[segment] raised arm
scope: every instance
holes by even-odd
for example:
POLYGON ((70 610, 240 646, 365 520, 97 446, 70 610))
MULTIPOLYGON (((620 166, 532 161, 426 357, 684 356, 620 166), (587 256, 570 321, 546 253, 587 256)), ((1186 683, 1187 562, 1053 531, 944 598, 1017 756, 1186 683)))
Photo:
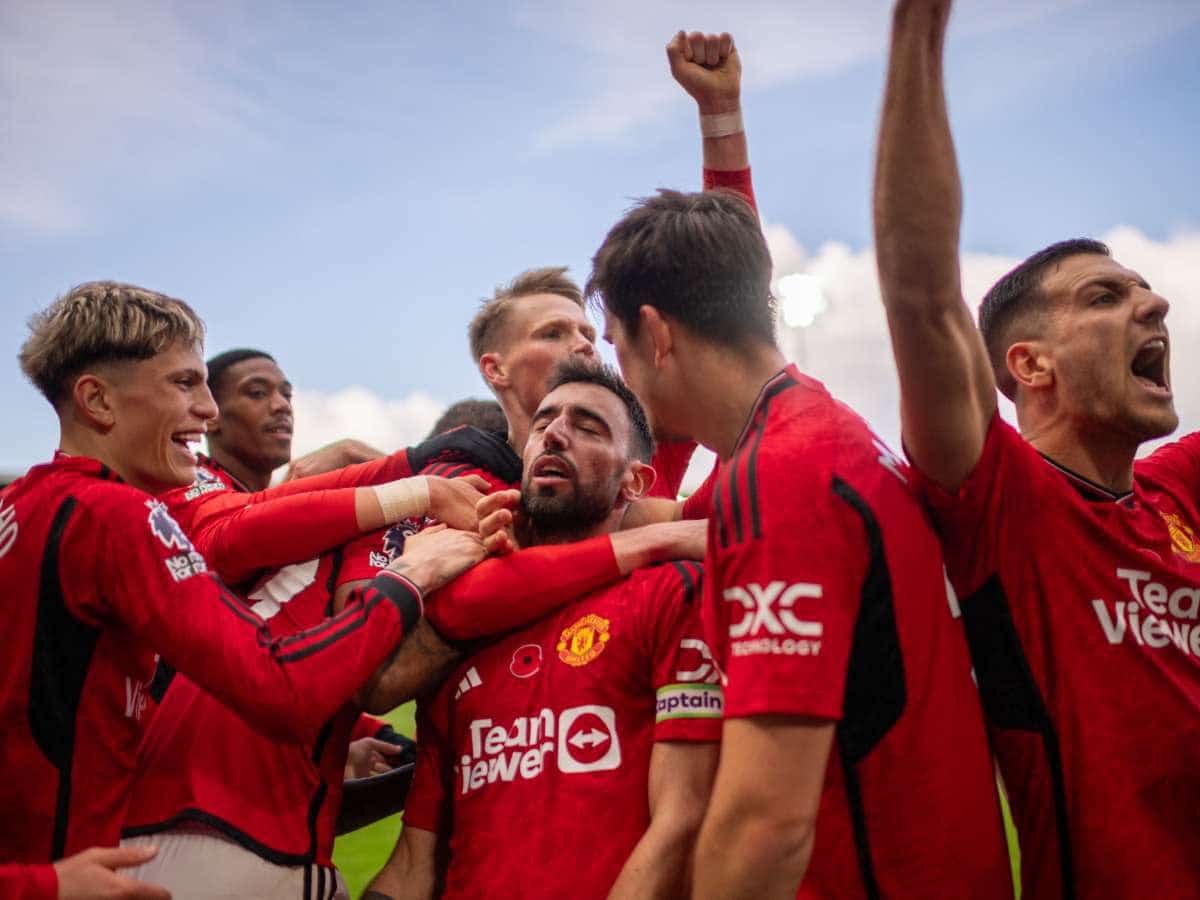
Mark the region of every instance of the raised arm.
POLYGON ((741 117, 740 89, 741 62, 732 38, 729 34, 686 33, 680 30, 667 45, 666 51, 673 77, 697 103, 703 138, 703 163, 705 171, 734 172, 748 169, 749 163, 747 143, 741 117))
POLYGON ((915 466, 948 490, 956 489, 970 473, 981 455, 988 426, 997 406, 995 383, 985 347, 962 296, 958 253, 962 196, 943 88, 942 49, 951 0, 900 0, 895 7, 890 55, 879 140, 874 191, 874 227, 880 283, 899 374, 903 438, 915 466))

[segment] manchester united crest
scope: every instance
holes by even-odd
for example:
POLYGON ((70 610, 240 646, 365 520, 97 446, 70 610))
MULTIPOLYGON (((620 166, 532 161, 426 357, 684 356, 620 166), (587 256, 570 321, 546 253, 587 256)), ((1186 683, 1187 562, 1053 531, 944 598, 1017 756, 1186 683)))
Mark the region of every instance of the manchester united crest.
POLYGON ((1161 513, 1162 517, 1166 523, 1174 552, 1179 556, 1190 562, 1200 562, 1200 543, 1195 532, 1179 515, 1172 513, 1161 513))
POLYGON ((588 614, 563 630, 556 648, 561 661, 575 667, 584 666, 596 659, 603 651, 611 636, 609 629, 610 621, 596 614, 588 614))

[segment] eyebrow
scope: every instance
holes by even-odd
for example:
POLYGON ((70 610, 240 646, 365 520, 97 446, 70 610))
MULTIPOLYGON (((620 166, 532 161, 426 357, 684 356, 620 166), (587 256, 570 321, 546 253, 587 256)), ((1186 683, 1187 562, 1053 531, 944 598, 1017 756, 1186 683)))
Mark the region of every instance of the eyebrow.
POLYGON ((536 332, 543 330, 544 328, 557 326, 558 327, 579 325, 580 330, 586 334, 590 335, 590 339, 594 341, 596 334, 596 329, 588 320, 581 323, 578 320, 566 317, 554 317, 554 318, 541 321, 535 325, 534 330, 536 332))
MULTIPOLYGON (((573 418, 580 418, 597 423, 604 429, 606 433, 611 434, 612 430, 607 420, 597 412, 583 405, 572 403, 565 407, 568 415, 573 418)), ((547 418, 555 418, 565 409, 558 404, 538 409, 532 420, 535 423, 547 418)))
MULTIPOLYGON (((270 388, 274 385, 271 379, 260 375, 256 375, 248 378, 239 384, 242 387, 257 386, 261 385, 270 388)), ((292 390, 292 385, 289 381, 284 381, 278 384, 279 390, 292 390)))
POLYGON ((1116 293, 1120 293, 1126 291, 1131 283, 1146 290, 1152 290, 1147 281, 1140 275, 1130 279, 1119 278, 1109 275, 1105 275, 1089 279, 1080 286, 1080 291, 1095 287, 1101 287, 1116 293))

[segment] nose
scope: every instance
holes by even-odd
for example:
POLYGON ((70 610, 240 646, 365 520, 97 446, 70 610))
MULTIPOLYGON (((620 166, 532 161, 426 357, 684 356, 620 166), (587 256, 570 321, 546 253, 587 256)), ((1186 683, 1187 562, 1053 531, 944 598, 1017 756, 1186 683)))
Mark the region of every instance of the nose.
POLYGON ((193 414, 207 422, 217 416, 219 411, 214 398, 206 383, 201 383, 199 390, 196 395, 192 410, 193 414))
POLYGON ((1135 314, 1140 321, 1155 323, 1163 321, 1170 307, 1170 303, 1163 297, 1152 290, 1141 288, 1138 292, 1135 310, 1135 314))
POLYGON ((566 417, 561 414, 550 422, 543 433, 543 443, 547 448, 564 449, 568 446, 568 437, 566 417))
POLYGON ((291 400, 280 391, 276 391, 272 393, 271 410, 272 413, 286 412, 291 414, 292 408, 291 400))
POLYGON ((576 331, 576 340, 572 348, 572 353, 581 354, 590 357, 595 355, 595 346, 581 331, 576 331))

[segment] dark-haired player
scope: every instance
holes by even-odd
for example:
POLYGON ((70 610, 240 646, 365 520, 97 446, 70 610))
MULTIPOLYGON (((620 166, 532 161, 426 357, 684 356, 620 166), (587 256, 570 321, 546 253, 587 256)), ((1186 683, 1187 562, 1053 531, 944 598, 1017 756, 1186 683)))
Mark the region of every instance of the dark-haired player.
MULTIPOLYGON (((716 756, 722 698, 692 598, 701 576, 697 564, 682 563, 638 570, 612 586, 586 594, 545 619, 495 642, 464 661, 442 688, 432 707, 433 730, 421 729, 418 769, 398 849, 365 896, 418 898, 434 896, 437 840, 447 842, 449 860, 443 897, 680 896, 684 892, 691 845, 703 813, 716 756)), ((652 439, 639 403, 614 374, 583 362, 562 370, 534 414, 525 454, 522 493, 536 544, 568 543, 616 531, 627 505, 648 487, 652 439)))
POLYGON ((904 440, 945 546, 949 574, 958 592, 993 742, 1019 828, 1025 897, 1200 897, 1200 445, 1200 434, 1189 435, 1135 463, 1138 446, 1178 427, 1169 374, 1168 302, 1094 240, 1063 241, 1033 255, 994 285, 979 308, 982 339, 961 296, 958 250, 962 195, 942 84, 942 50, 950 3, 910 0, 897 4, 876 174, 875 225, 880 278, 900 376, 904 440), (998 416, 996 386, 1015 402, 1020 434, 998 416))
POLYGON ((0 764, 19 775, 0 784, 0 857, 19 862, 50 862, 95 845, 114 844, 121 823, 156 650, 265 733, 289 740, 312 740, 329 719, 394 650, 420 613, 422 591, 437 587, 483 554, 478 543, 448 532, 443 557, 432 555, 422 571, 409 571, 408 578, 381 574, 338 616, 284 641, 272 640, 263 621, 230 596, 155 494, 195 479, 195 458, 189 447, 215 412, 199 353, 204 327, 186 303, 130 285, 100 281, 79 286, 33 318, 21 355, 22 368, 55 408, 62 436, 54 461, 35 468, 0 493, 0 576, 8 649, 0 663, 0 764))
POLYGON ((1011 897, 1012 890, 991 763, 965 642, 947 593, 938 544, 909 488, 907 468, 854 413, 784 359, 774 342, 775 312, 770 293, 771 261, 757 218, 742 200, 723 193, 683 194, 665 191, 639 204, 612 228, 595 256, 587 291, 605 305, 607 330, 626 377, 659 428, 693 436, 721 458, 705 561, 705 633, 727 681, 720 768, 696 853, 695 896, 708 898, 783 896, 872 897, 1011 897))

